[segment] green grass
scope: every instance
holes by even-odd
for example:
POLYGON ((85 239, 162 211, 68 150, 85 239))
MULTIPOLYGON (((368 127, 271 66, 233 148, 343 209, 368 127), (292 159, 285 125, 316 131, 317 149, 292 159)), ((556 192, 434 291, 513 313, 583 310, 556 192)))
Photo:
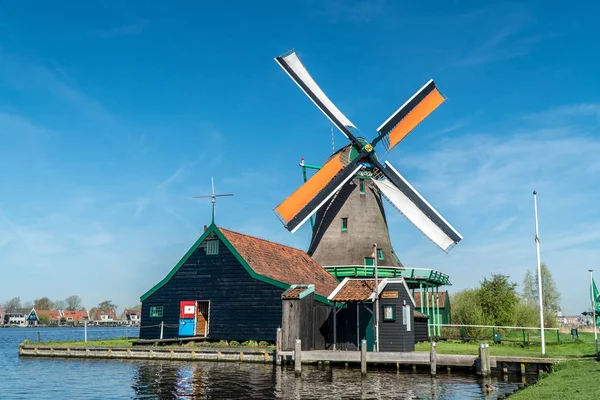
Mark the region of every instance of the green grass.
MULTIPOLYGON (((43 342, 40 344, 44 346, 61 347, 93 347, 97 346, 118 347, 132 347, 132 340, 137 340, 137 338, 127 338, 123 337, 121 338, 98 340, 88 340, 88 342, 80 341, 49 341, 43 342)), ((246 342, 235 344, 230 344, 223 342, 209 342, 187 343, 182 346, 187 348, 194 347, 204 347, 227 348, 235 349, 236 348, 250 348, 274 350, 275 346, 262 346, 255 342, 246 342)), ((23 344, 35 345, 37 343, 25 340, 23 344)), ((178 344, 170 344, 165 347, 176 347, 181 346, 178 344)))
POLYGON ((549 374, 543 374, 540 380, 535 384, 524 389, 510 396, 510 399, 520 400, 539 399, 567 399, 571 400, 590 399, 597 399, 600 392, 600 364, 593 360, 587 360, 583 361, 569 361, 556 365, 555 371, 549 374))
MULTIPOLYGON (((489 343, 491 356, 512 356, 535 357, 541 357, 541 345, 537 344, 524 345, 521 343, 508 343, 494 344, 491 340, 479 342, 470 342, 464 343, 460 341, 441 341, 437 343, 437 352, 441 354, 464 354, 477 355, 478 351, 479 343, 489 343)), ((592 342, 589 338, 580 336, 580 340, 572 341, 571 339, 563 341, 559 344, 546 344, 546 357, 555 358, 570 358, 593 357, 595 350, 592 334, 592 342)), ((416 351, 430 351, 430 344, 426 342, 416 344, 416 351)))

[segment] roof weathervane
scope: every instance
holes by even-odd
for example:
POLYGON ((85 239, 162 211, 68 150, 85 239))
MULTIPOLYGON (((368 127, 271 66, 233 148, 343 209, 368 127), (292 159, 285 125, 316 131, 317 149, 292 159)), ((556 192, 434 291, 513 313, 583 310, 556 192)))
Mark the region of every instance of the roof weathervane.
POLYGON ((209 196, 193 196, 193 198, 211 198, 212 206, 212 224, 214 224, 216 208, 216 198, 218 197, 233 196, 233 194, 215 194, 214 181, 214 177, 211 177, 212 185, 212 194, 209 196))

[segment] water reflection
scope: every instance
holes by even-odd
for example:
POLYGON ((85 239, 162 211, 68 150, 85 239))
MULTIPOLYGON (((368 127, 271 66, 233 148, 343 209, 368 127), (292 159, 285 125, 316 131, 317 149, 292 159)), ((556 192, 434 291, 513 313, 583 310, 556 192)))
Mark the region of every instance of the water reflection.
POLYGON ((182 363, 149 362, 138 366, 133 386, 136 398, 180 399, 203 398, 224 399, 275 398, 295 399, 308 398, 353 399, 380 399, 387 398, 410 399, 494 399, 503 398, 523 386, 519 376, 480 379, 472 375, 455 374, 432 377, 427 374, 390 371, 378 371, 361 378, 360 371, 354 368, 326 367, 322 368, 308 367, 304 369, 301 377, 296 377, 293 370, 263 364, 210 362, 182 363), (484 390, 485 383, 491 384, 498 389, 491 392, 484 390))

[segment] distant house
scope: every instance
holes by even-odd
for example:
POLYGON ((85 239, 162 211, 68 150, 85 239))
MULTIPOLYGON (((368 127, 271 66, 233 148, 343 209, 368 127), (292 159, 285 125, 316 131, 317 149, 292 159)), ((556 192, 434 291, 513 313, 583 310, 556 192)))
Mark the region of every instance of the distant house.
POLYGON ((416 304, 415 309, 416 310, 430 316, 429 323, 432 324, 451 324, 451 313, 450 298, 447 291, 436 293, 429 292, 425 297, 425 291, 422 295, 420 291, 414 291, 414 299, 416 304))
POLYGON ((90 320, 100 324, 103 323, 113 323, 117 321, 117 317, 115 309, 105 309, 93 308, 90 312, 90 320))
POLYGON ((66 322, 81 322, 89 320, 89 316, 87 311, 84 308, 83 310, 73 311, 69 310, 65 310, 61 313, 63 313, 63 317, 66 322))
POLYGON ((141 309, 136 310, 132 309, 126 309, 123 314, 122 319, 131 325, 138 325, 140 324, 141 316, 141 309))
POLYGON ((23 327, 29 326, 28 325, 27 319, 30 313, 31 309, 20 308, 22 309, 17 309, 10 312, 5 312, 5 322, 7 325, 23 327))
POLYGON ((61 323, 62 314, 60 310, 36 310, 34 307, 29 313, 27 319, 28 325, 40 325, 40 320, 44 321, 46 316, 49 324, 53 325, 57 325, 61 323))
POLYGON ((0 326, 1 328, 4 324, 5 320, 5 314, 1 305, 0 306, 0 326))

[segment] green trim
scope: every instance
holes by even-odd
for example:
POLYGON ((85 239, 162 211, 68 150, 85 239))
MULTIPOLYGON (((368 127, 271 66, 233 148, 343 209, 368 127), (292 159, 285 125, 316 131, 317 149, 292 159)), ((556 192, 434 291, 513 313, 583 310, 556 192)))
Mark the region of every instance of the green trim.
POLYGON ((305 289, 299 294, 298 299, 302 299, 311 293, 315 293, 314 292, 315 287, 314 284, 292 284, 287 290, 282 293, 282 298, 294 289, 304 287, 305 289))
MULTIPOLYGON (((141 302, 145 301, 147 299, 159 289, 166 284, 185 263, 188 259, 198 248, 202 244, 206 237, 212 233, 216 234, 217 236, 240 263, 252 278, 275 286, 284 289, 288 289, 291 285, 259 274, 255 272, 222 233, 215 224, 211 224, 202 235, 194 244, 177 264, 170 272, 167 276, 151 289, 139 298, 141 302)), ((315 299, 326 304, 333 304, 326 299, 326 297, 315 294, 315 299)))
POLYGON ((378 260, 384 260, 384 254, 382 249, 377 249, 378 260))
POLYGON ((152 318, 159 318, 163 317, 163 315, 164 309, 162 305, 160 306, 151 306, 149 312, 149 317, 152 318))
POLYGON ((341 231, 343 232, 347 231, 347 222, 348 218, 346 217, 342 218, 341 219, 341 231))
POLYGON ((365 194, 365 185, 364 178, 360 178, 359 180, 360 194, 365 194))
MULTIPOLYGON (((374 265, 374 259, 371 257, 365 257, 364 260, 364 265, 367 266, 373 267, 374 265)), ((378 274, 379 276, 379 272, 378 270, 378 274)))

